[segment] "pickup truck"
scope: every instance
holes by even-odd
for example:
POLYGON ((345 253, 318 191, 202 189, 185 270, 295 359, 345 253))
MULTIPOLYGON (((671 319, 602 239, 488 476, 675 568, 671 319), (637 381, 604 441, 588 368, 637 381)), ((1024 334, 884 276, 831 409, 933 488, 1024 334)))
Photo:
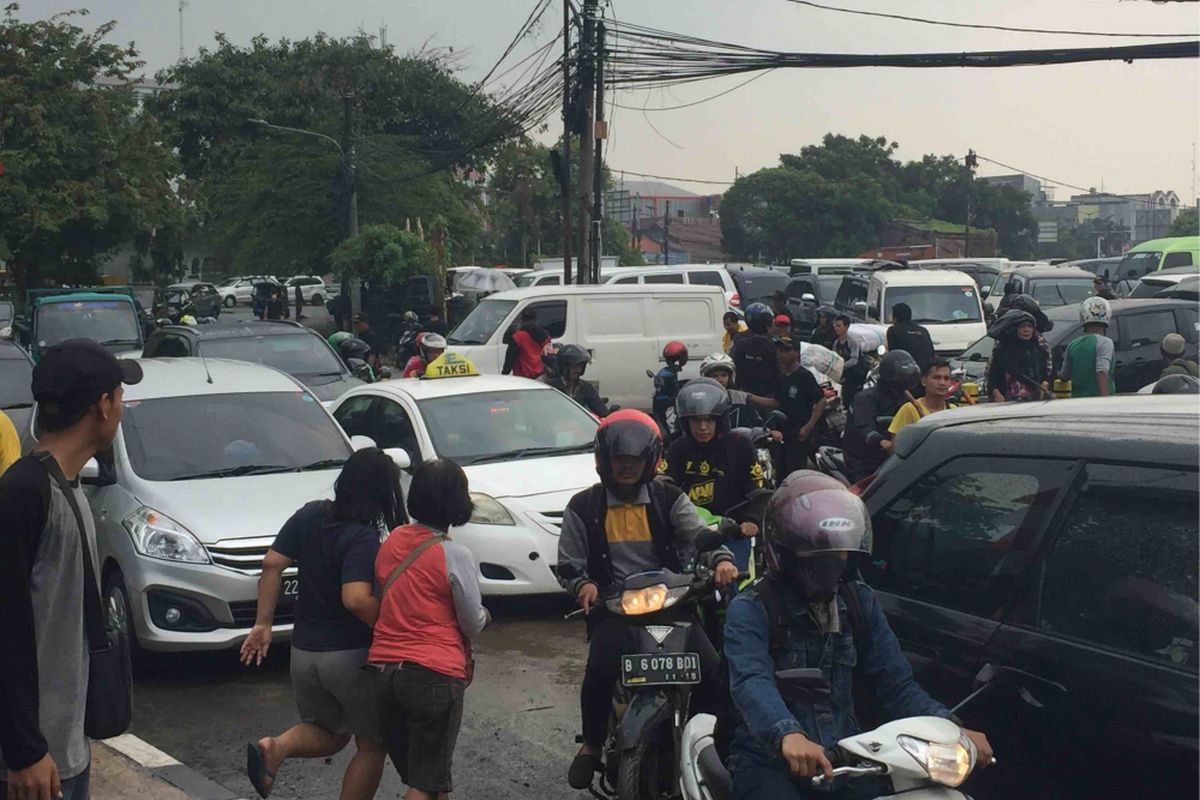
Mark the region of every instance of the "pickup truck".
POLYGON ((20 339, 36 364, 42 350, 67 339, 86 338, 95 340, 114 353, 143 349, 145 326, 144 312, 140 310, 131 287, 89 287, 85 288, 34 289, 26 291, 25 316, 15 322, 20 339))

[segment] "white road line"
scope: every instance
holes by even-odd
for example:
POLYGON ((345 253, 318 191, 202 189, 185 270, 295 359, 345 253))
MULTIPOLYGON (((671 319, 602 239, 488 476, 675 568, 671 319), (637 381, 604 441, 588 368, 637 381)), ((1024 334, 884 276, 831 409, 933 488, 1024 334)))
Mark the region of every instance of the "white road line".
POLYGON ((171 766, 180 765, 181 762, 132 734, 127 733, 101 741, 108 746, 148 769, 153 769, 171 766))

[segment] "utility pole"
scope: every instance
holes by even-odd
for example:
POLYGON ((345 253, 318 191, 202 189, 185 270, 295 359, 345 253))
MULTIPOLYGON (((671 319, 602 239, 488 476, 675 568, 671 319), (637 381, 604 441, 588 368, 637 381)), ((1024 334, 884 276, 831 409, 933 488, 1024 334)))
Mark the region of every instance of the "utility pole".
MULTIPOLYGON (((345 224, 346 238, 351 240, 358 234, 357 187, 357 175, 354 162, 355 148, 353 130, 355 96, 348 92, 344 96, 344 121, 342 141, 344 190, 348 193, 345 224)), ((361 279, 359 275, 343 275, 343 294, 348 293, 351 304, 351 317, 359 313, 362 307, 361 286, 361 279)))
POLYGON ((963 257, 969 257, 970 253, 970 230, 971 196, 973 174, 978 164, 977 156, 974 150, 970 148, 965 160, 965 164, 967 169, 965 231, 963 250, 963 257))
POLYGON ((663 265, 669 265, 669 255, 670 251, 669 238, 670 216, 670 202, 668 199, 665 203, 665 207, 663 233, 663 244, 662 248, 663 254, 663 265))
POLYGON ((585 0, 583 11, 583 24, 578 66, 579 86, 578 98, 583 104, 580 156, 579 218, 577 227, 579 250, 577 283, 588 283, 591 276, 591 248, 589 244, 592 235, 591 224, 595 162, 595 97, 594 93, 595 71, 595 41, 598 0, 585 0))
POLYGON ((604 96, 605 26, 598 18, 596 24, 595 92, 594 159, 592 238, 590 243, 591 251, 591 283, 599 284, 602 259, 603 189, 603 142, 607 137, 607 125, 604 118, 604 96))
POLYGON ((562 252, 564 267, 563 285, 572 284, 572 241, 573 237, 571 207, 572 203, 571 186, 571 143, 572 129, 570 63, 571 15, 570 0, 563 0, 563 77, 564 85, 563 108, 563 127, 561 193, 562 252))
POLYGON ((179 0, 178 5, 179 49, 179 59, 182 63, 185 57, 184 32, 184 12, 187 5, 187 0, 179 0))

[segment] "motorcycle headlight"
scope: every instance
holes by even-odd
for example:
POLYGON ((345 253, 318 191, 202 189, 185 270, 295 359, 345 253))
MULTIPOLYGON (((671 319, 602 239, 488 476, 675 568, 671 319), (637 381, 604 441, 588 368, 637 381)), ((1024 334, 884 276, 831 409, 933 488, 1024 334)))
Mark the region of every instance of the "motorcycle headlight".
POLYGON ((934 743, 901 734, 897 739, 897 743, 921 765, 933 781, 948 786, 957 787, 968 777, 975 763, 976 753, 973 743, 964 735, 955 744, 946 744, 934 743))
POLYGON ((641 589, 623 591, 619 597, 612 598, 608 603, 610 610, 629 616, 643 615, 656 612, 672 606, 685 596, 688 592, 688 587, 679 587, 670 589, 664 584, 657 584, 652 586, 641 589))
POLYGON ((473 504, 473 510, 470 521, 477 524, 496 525, 516 525, 515 521, 510 512, 500 503, 495 499, 485 494, 471 492, 470 497, 473 504))
POLYGON ((141 555, 158 559, 191 563, 209 563, 208 553, 191 532, 164 514, 143 506, 123 520, 123 525, 131 536, 136 551, 141 555))

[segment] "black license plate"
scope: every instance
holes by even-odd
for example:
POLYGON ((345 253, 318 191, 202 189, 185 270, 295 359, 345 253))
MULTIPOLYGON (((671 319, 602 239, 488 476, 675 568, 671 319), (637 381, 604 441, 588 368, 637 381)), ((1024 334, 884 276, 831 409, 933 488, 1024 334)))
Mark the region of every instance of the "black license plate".
POLYGON ((700 682, 700 656, 696 653, 670 653, 668 654, 635 654, 622 656, 622 682, 624 686, 631 687, 655 685, 696 684, 700 682))
POLYGON ((281 585, 281 596, 288 598, 293 598, 297 597, 299 584, 298 578, 292 577, 283 577, 281 585))

